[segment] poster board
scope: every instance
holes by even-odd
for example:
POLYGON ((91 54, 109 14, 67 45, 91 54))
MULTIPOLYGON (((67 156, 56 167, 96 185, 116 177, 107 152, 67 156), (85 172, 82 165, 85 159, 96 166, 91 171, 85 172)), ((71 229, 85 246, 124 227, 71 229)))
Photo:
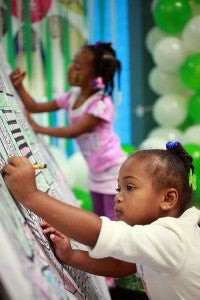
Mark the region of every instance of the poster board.
MULTIPOLYGON (((60 263, 56 257, 47 238, 43 233, 38 223, 40 219, 39 217, 14 200, 5 186, 2 175, 0 173, 0 234, 1 238, 0 257, 0 284, 3 288, 2 292, 6 299, 17 300, 22 299, 48 299, 52 300, 56 299, 81 299, 96 300, 100 299, 105 300, 110 298, 110 297, 104 277, 95 276, 60 263)), ((2 49, 0 46, 0 172, 7 161, 7 158, 14 155, 25 156, 29 159, 32 164, 37 163, 47 163, 48 168, 41 170, 36 170, 36 182, 39 189, 60 200, 78 207, 78 202, 70 189, 66 179, 56 164, 53 157, 41 136, 35 134, 27 121, 23 111, 23 106, 19 97, 13 87, 9 79, 10 69, 2 49)), ((73 247, 83 249, 87 247, 74 241, 71 241, 73 247)))

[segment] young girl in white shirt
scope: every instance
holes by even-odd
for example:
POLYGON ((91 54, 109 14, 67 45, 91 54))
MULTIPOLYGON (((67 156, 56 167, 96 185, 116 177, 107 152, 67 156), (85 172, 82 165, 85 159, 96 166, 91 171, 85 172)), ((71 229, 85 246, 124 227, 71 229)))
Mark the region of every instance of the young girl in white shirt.
POLYGON ((138 151, 127 159, 122 165, 119 172, 117 193, 115 199, 115 213, 118 221, 112 221, 105 217, 100 218, 95 214, 66 204, 38 190, 36 186, 34 170, 30 162, 24 157, 11 157, 4 169, 4 179, 15 199, 44 219, 41 225, 45 233, 50 233, 50 239, 52 240, 57 257, 66 264, 71 265, 79 269, 98 275, 116 277, 126 276, 134 273, 142 279, 143 285, 150 300, 192 300, 200 298, 200 261, 199 257, 200 241, 200 211, 194 207, 189 208, 196 182, 192 162, 192 157, 187 153, 179 142, 168 142, 166 150, 155 149, 138 151), (89 251, 71 249, 69 237, 89 246, 89 251))

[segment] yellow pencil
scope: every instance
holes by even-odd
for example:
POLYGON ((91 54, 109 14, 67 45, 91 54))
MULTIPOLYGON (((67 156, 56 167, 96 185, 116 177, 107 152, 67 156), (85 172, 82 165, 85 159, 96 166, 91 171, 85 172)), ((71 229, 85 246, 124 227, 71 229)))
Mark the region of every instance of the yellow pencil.
POLYGON ((47 168, 47 164, 34 164, 33 167, 35 169, 42 169, 47 168))

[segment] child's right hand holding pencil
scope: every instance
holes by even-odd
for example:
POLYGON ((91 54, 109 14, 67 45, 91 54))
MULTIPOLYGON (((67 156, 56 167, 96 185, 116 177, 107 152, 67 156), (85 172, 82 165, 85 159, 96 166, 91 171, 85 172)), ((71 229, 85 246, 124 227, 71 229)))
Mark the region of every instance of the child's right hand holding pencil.
POLYGON ((37 192, 37 188, 35 180, 35 171, 32 164, 31 163, 26 157, 18 156, 14 156, 9 158, 8 159, 8 163, 3 169, 4 179, 6 184, 8 188, 14 196, 16 200, 20 201, 23 204, 27 202, 30 196, 37 192))

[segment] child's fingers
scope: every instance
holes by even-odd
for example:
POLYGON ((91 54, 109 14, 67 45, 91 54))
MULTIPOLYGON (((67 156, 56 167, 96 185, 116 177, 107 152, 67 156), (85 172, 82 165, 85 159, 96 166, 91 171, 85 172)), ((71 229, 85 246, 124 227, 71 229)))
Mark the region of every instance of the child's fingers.
POLYGON ((62 240, 66 239, 64 240, 68 239, 65 235, 58 231, 56 231, 56 235, 59 236, 62 240))
POLYGON ((15 168, 13 165, 9 164, 5 165, 7 166, 4 166, 3 170, 2 168, 2 173, 4 176, 12 174, 15 168))
POLYGON ((48 227, 44 229, 43 228, 43 233, 46 234, 53 234, 61 238, 61 239, 65 239, 67 237, 65 235, 55 229, 55 228, 51 226, 49 227, 48 227))
POLYGON ((57 230, 48 223, 45 221, 40 221, 39 223, 41 227, 44 234, 55 234, 61 238, 63 239, 67 237, 66 236, 57 230))
POLYGON ((63 237, 59 235, 51 234, 50 233, 50 237, 51 241, 59 248, 62 249, 66 248, 65 249, 71 244, 69 243, 67 238, 63 239, 63 237))
POLYGON ((21 69, 17 69, 14 71, 9 75, 12 82, 13 82, 14 86, 17 86, 22 82, 26 75, 26 72, 24 71, 19 70, 21 69))
POLYGON ((56 232, 56 229, 50 225, 50 224, 45 221, 40 221, 39 224, 45 234, 46 233, 56 232))
POLYGON ((8 158, 8 162, 6 166, 5 165, 2 171, 3 175, 11 175, 16 169, 16 167, 21 167, 28 163, 29 165, 30 163, 27 158, 19 156, 13 156, 8 158))
POLYGON ((43 220, 39 222, 39 225, 43 228, 51 226, 50 225, 50 224, 43 220))
POLYGON ((42 230, 43 232, 43 233, 47 234, 56 233, 56 229, 55 228, 50 226, 51 227, 47 227, 42 230))

